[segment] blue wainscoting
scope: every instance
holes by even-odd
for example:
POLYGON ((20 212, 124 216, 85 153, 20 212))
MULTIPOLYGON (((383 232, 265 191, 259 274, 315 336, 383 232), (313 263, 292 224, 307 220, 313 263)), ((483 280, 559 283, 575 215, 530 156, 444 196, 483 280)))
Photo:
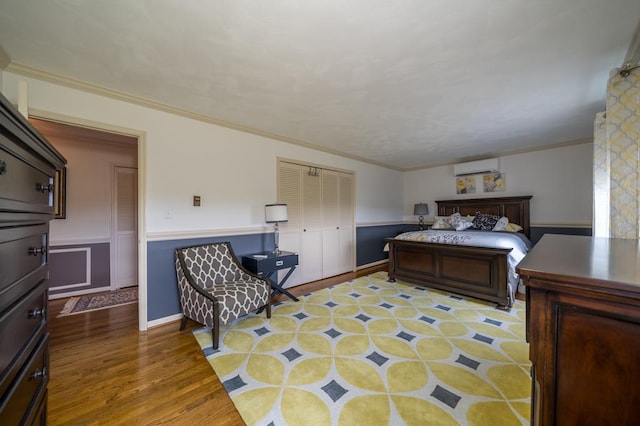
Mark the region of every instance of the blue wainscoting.
POLYGON ((89 291, 93 289, 102 289, 110 287, 110 245, 107 241, 97 243, 91 243, 60 245, 50 245, 49 250, 49 296, 62 296, 80 291, 89 291))
POLYGON ((358 227, 356 230, 356 265, 359 266, 365 265, 388 259, 388 253, 383 251, 385 244, 385 239, 394 237, 400 233, 404 232, 417 230, 417 225, 396 224, 392 225, 358 227))
POLYGON ((245 235, 159 241, 152 241, 147 244, 147 303, 148 309, 147 320, 151 321, 181 313, 180 307, 175 266, 175 248, 218 242, 231 242, 234 251, 238 259, 247 254, 275 249, 273 233, 245 235))
MULTIPOLYGON (((274 249, 274 233, 269 233, 257 234, 159 241, 149 242, 147 246, 147 276, 148 322, 181 313, 179 302, 175 269, 174 253, 176 248, 208 243, 230 241, 238 258, 247 254, 274 249)), ((417 225, 407 224, 393 224, 395 225, 365 226, 356 228, 356 266, 358 267, 378 262, 388 258, 388 254, 383 251, 386 238, 393 237, 402 232, 417 230, 417 225)), ((592 235, 592 228, 544 227, 531 227, 531 239, 534 244, 546 233, 575 235, 592 235)))
MULTIPOLYGON (((147 320, 151 321, 171 316, 181 312, 179 301, 175 268, 175 249, 188 246, 226 241, 230 241, 238 258, 243 255, 270 250, 275 248, 273 232, 263 234, 238 235, 204 238, 169 240, 147 242, 147 289, 148 311, 147 320)), ((356 265, 361 266, 387 259, 388 255, 383 251, 385 238, 393 237, 399 233, 416 229, 415 225, 400 224, 396 225, 370 226, 356 228, 356 265)))
POLYGON ((592 236, 592 227, 546 227, 536 226, 530 228, 531 241, 534 245, 541 239, 544 234, 552 234, 573 235, 592 236))

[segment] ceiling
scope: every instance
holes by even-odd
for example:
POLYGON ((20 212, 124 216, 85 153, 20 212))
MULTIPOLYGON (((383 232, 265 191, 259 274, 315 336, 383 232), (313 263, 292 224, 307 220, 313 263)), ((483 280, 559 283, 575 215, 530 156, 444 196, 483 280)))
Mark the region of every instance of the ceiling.
POLYGON ((94 1, 80 0, 2 0, 0 7, 0 46, 11 61, 5 70, 13 72, 42 71, 61 77, 127 94, 217 122, 401 170, 458 162, 580 141, 592 137, 594 115, 604 109, 606 83, 610 70, 622 65, 640 18, 639 0, 325 0, 321 1, 273 0, 94 1))

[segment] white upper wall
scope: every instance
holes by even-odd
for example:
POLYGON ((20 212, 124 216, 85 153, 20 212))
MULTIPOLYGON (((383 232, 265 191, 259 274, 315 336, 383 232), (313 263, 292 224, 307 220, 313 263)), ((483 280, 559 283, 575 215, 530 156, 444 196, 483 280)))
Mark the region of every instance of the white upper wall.
POLYGON ((506 188, 505 192, 482 193, 482 175, 476 176, 476 194, 456 194, 456 178, 453 173, 453 166, 445 166, 408 172, 404 175, 404 217, 415 219, 412 215, 414 202, 429 202, 430 218, 435 214, 435 201, 460 198, 500 197, 507 196, 532 195, 531 206, 531 225, 590 226, 592 221, 593 192, 592 187, 593 143, 583 143, 563 147, 505 156, 499 159, 500 171, 505 174, 506 188))
POLYGON ((62 220, 54 220, 50 222, 51 236, 51 245, 70 244, 107 241, 111 238, 112 200, 113 170, 114 166, 136 167, 136 146, 106 144, 49 137, 49 141, 67 160, 67 174, 66 183, 67 193, 71 195, 66 197, 66 218, 62 220))
POLYGON ((403 213, 402 172, 381 167, 304 147, 219 126, 39 80, 4 72, 2 92, 13 103, 17 102, 19 80, 27 80, 29 108, 121 128, 132 129, 146 136, 146 169, 144 194, 146 199, 146 232, 155 233, 260 227, 264 226, 264 205, 276 201, 276 166, 278 157, 353 171, 356 176, 356 224, 395 222, 402 220, 403 213), (201 195, 201 207, 192 207, 192 195, 201 195))

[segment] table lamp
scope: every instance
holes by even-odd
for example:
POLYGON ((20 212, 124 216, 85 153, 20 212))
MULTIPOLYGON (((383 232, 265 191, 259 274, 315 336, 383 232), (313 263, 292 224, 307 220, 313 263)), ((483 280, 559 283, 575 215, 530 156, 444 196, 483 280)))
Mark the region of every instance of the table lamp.
POLYGON ((424 215, 428 215, 429 211, 428 204, 424 203, 417 203, 415 204, 414 205, 414 215, 418 215, 419 216, 418 220, 418 224, 419 230, 423 230, 424 228, 424 215))
POLYGON ((265 219, 266 223, 273 223, 275 227, 275 247, 274 254, 280 254, 279 245, 279 222, 288 222, 287 204, 266 204, 265 207, 265 219))

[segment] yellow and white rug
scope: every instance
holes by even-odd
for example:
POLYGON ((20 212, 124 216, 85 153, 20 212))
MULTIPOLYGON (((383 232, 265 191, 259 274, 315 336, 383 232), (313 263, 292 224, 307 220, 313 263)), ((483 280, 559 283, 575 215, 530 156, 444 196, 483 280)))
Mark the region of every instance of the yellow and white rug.
POLYGON ((525 305, 518 300, 510 312, 496 310, 494 304, 399 282, 387 283, 387 273, 380 272, 306 295, 297 302, 290 301, 274 306, 270 321, 263 314, 247 316, 222 329, 220 349, 213 351, 210 330, 206 328, 195 330, 194 334, 209 361, 247 425, 527 425, 530 411, 530 388, 528 346, 525 341, 525 305))

